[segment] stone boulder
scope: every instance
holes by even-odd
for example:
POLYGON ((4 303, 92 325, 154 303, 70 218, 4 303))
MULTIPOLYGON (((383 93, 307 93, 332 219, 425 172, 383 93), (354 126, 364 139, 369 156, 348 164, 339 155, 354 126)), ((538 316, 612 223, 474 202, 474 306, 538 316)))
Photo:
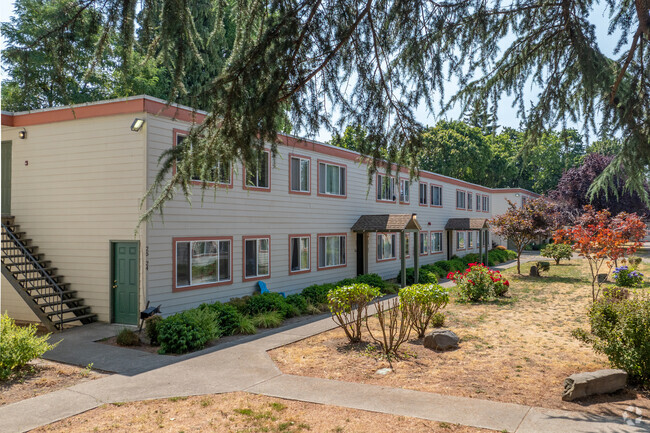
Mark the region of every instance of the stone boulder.
POLYGON ((565 401, 570 401, 592 395, 616 392, 625 387, 627 378, 627 373, 619 369, 605 369, 596 371, 574 374, 565 379, 564 386, 564 392, 562 398, 565 401))
POLYGON ((434 350, 447 350, 454 349, 458 348, 459 338, 455 333, 450 330, 436 330, 425 336, 424 341, 424 347, 434 350))

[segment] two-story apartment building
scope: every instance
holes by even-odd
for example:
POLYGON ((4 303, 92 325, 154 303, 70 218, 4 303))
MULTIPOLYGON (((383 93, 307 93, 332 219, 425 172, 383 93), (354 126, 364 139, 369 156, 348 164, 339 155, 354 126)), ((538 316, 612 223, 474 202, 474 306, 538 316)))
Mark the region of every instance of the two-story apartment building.
POLYGON ((43 303, 48 295, 32 300, 33 293, 41 293, 34 282, 72 292, 70 318, 95 315, 99 320, 134 324, 147 302, 160 306, 167 315, 208 302, 253 294, 258 280, 265 280, 272 291, 296 292, 310 285, 336 281, 363 273, 377 273, 385 278, 395 278, 400 269, 400 234, 395 232, 354 232, 351 227, 364 215, 416 215, 421 231, 407 234, 405 252, 407 266, 412 266, 417 255, 420 265, 474 252, 493 241, 479 234, 486 220, 505 209, 505 199, 536 195, 520 189, 497 190, 424 171, 418 179, 410 179, 407 172, 379 173, 369 185, 365 160, 356 152, 313 141, 280 134, 279 153, 275 159, 267 151, 256 169, 247 171, 239 164, 217 168, 216 183, 203 195, 198 178, 191 204, 179 193, 152 222, 135 230, 142 210, 139 203, 156 175, 160 154, 181 141, 195 122, 201 122, 206 114, 181 106, 167 106, 164 101, 145 96, 19 113, 2 113, 2 158, 3 272, 0 309, 22 320, 38 320, 28 301, 43 303), (30 268, 50 274, 22 274, 20 264, 11 260, 35 261, 30 268), (34 256, 24 260, 26 252, 34 256))

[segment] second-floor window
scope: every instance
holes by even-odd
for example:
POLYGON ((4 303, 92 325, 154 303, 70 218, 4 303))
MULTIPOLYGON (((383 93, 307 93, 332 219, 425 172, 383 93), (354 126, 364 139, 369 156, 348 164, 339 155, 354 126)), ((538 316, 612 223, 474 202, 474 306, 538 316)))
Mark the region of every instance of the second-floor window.
POLYGON ((291 191, 307 193, 310 192, 310 162, 308 159, 297 157, 291 157, 291 174, 290 185, 291 191))
POLYGON ((468 192, 467 195, 467 210, 473 210, 473 193, 468 192))
POLYGON ((482 199, 482 208, 483 212, 489 212, 489 197, 487 196, 483 196, 482 199))
MULTIPOLYGON (((194 170, 191 177, 191 181, 202 182, 208 182, 229 185, 231 184, 231 172, 232 172, 230 163, 226 162, 218 162, 214 168, 204 175, 201 175, 198 170, 194 170)), ((187 136, 181 134, 176 134, 176 145, 179 147, 187 136)))
POLYGON ((476 208, 475 208, 477 212, 480 212, 481 210, 481 195, 477 194, 476 197, 476 208))
POLYGON ((396 258, 396 234, 377 234, 377 260, 386 260, 396 258))
POLYGON ((465 191, 457 191, 456 203, 456 207, 460 209, 464 209, 466 208, 466 204, 465 199, 466 201, 466 196, 465 191))
POLYGON ((377 199, 383 201, 396 201, 395 192, 395 178, 379 174, 377 176, 377 199))
POLYGON ((419 186, 419 204, 422 205, 427 205, 427 184, 425 183, 420 183, 419 186))
POLYGON ((269 164, 270 160, 268 151, 264 151, 260 156, 257 161, 252 163, 246 170, 246 185, 251 187, 268 189, 270 187, 269 164))
POLYGON ((323 194, 341 196, 345 196, 346 192, 345 184, 346 182, 346 178, 345 167, 321 162, 319 165, 319 193, 323 194))
POLYGON ((400 179, 400 202, 405 203, 410 203, 410 187, 411 183, 410 180, 404 179, 400 179))
POLYGON ((434 206, 442 206, 442 187, 440 186, 435 185, 431 185, 431 205, 434 206))

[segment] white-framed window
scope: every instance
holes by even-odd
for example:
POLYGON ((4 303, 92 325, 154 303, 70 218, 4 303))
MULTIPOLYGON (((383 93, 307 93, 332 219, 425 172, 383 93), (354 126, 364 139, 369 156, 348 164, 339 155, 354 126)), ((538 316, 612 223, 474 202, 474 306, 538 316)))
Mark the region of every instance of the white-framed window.
POLYGON ((396 234, 392 233, 385 233, 387 234, 377 233, 377 261, 387 260, 396 258, 396 234))
POLYGON ((431 235, 431 253, 437 253, 442 252, 442 232, 432 232, 431 235))
POLYGON ((400 179, 400 202, 403 203, 410 203, 410 188, 411 184, 410 180, 406 179, 400 179))
POLYGON ((477 248, 481 249, 481 232, 479 231, 476 232, 476 236, 477 242, 476 240, 477 248))
POLYGON ((481 195, 477 194, 476 197, 476 208, 475 208, 477 212, 480 212, 481 210, 481 195))
POLYGON ((310 159, 298 157, 293 155, 290 159, 291 169, 290 190, 294 192, 306 193, 310 193, 310 159))
POLYGON ((456 231, 456 248, 457 250, 461 250, 465 249, 465 232, 460 231, 456 231))
POLYGON ((489 196, 483 196, 482 199, 482 211, 485 212, 489 212, 489 196))
POLYGON ((442 206, 442 187, 438 185, 431 185, 431 205, 434 206, 442 206))
POLYGON ((459 209, 464 209, 466 208, 466 204, 465 199, 466 201, 466 196, 465 191, 463 191, 457 190, 456 195, 456 207, 459 209))
POLYGON ((419 186, 419 204, 422 205, 426 205, 428 204, 427 197, 427 189, 428 187, 426 183, 420 183, 419 186))
POLYGON ((251 278, 270 276, 270 237, 262 237, 260 238, 246 238, 244 241, 244 256, 245 260, 244 269, 244 278, 251 278))
POLYGON ((324 268, 342 266, 346 264, 346 235, 324 235, 318 237, 318 268, 324 268))
MULTIPOLYGON (((204 182, 215 183, 225 185, 231 185, 232 181, 232 175, 231 164, 228 162, 218 162, 215 168, 212 169, 205 179, 197 171, 193 171, 191 178, 192 181, 199 182, 204 182)), ((176 138, 176 146, 180 146, 187 136, 186 135, 177 133, 176 138)))
POLYGON ((395 180, 393 177, 387 176, 381 174, 377 174, 377 200, 384 201, 390 201, 394 202, 396 200, 395 191, 395 180))
POLYGON ((410 257, 410 245, 411 233, 406 233, 405 236, 405 255, 407 258, 410 257))
POLYGON ((429 236, 428 232, 420 232, 419 234, 420 238, 419 253, 421 255, 427 255, 429 250, 428 243, 429 236))
POLYGON ((203 240, 175 240, 175 275, 174 288, 183 288, 231 281, 231 239, 210 239, 203 240))
POLYGON ((473 232, 472 231, 468 231, 467 234, 467 245, 468 249, 470 249, 474 248, 473 236, 473 232))
POLYGON ((346 167, 322 162, 319 162, 319 193, 329 195, 342 196, 346 196, 346 167))
POLYGON ((310 236, 292 236, 290 239, 290 272, 298 272, 310 270, 310 236))
POLYGON ((473 209, 473 193, 469 192, 467 192, 467 210, 472 211, 473 209))
POLYGON ((250 165, 252 166, 246 168, 246 186, 248 187, 268 189, 270 188, 270 174, 269 170, 270 164, 270 158, 269 151, 263 151, 258 160, 250 165))

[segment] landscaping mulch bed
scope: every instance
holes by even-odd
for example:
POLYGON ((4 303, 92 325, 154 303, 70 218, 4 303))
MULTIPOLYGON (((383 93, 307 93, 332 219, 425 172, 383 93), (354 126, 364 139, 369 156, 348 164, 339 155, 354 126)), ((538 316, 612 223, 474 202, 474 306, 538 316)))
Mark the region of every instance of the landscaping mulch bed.
POLYGON ((0 406, 12 403, 72 386, 79 383, 100 378, 108 374, 87 368, 78 367, 66 364, 41 359, 37 359, 28 363, 23 369, 6 381, 0 381, 0 406))
POLYGON ((265 397, 240 392, 227 394, 184 397, 119 404, 109 404, 76 416, 33 430, 32 433, 53 432, 77 433, 84 432, 201 432, 299 432, 412 433, 421 432, 444 433, 488 433, 488 430, 386 414, 265 397))
MULTIPOLYGON (((376 374, 377 369, 389 367, 389 363, 377 355, 369 340, 368 332, 364 328, 363 343, 350 346, 339 328, 272 351, 271 356, 284 373, 404 388, 436 393, 485 399, 558 409, 587 411, 591 413, 620 416, 628 406, 636 406, 646 413, 650 411, 650 395, 631 387, 616 394, 600 396, 576 402, 561 401, 564 379, 574 373, 609 368, 606 357, 593 352, 592 348, 571 336, 571 331, 578 327, 588 328, 587 309, 591 299, 588 264, 582 260, 574 260, 569 263, 551 267, 550 273, 538 278, 515 275, 515 268, 504 272, 510 281, 510 298, 485 304, 462 304, 452 301, 444 311, 447 317, 445 328, 453 330, 461 339, 460 349, 447 352, 436 352, 423 348, 422 341, 412 340, 402 346, 404 354, 401 360, 393 361, 394 371, 385 375, 376 374)), ((368 325, 378 330, 376 318, 371 318, 368 325)), ((522 273, 527 274, 531 264, 522 264, 522 273)), ((650 268, 644 264, 640 269, 646 273, 650 268)))

